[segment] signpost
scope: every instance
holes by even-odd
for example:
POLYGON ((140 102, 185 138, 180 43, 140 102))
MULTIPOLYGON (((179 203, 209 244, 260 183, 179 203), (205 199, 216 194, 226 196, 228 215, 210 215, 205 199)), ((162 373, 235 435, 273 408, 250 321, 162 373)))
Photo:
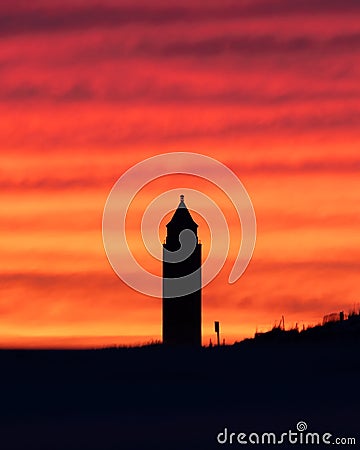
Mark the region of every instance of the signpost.
POLYGON ((215 321, 214 323, 215 327, 215 331, 217 334, 217 345, 220 346, 220 326, 219 321, 215 321))

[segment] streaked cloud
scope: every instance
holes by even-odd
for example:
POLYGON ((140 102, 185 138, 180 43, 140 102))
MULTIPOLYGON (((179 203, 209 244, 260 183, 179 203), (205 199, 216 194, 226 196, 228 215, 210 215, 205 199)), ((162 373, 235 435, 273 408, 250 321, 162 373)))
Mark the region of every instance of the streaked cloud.
MULTIPOLYGON (((160 305, 129 290, 113 273, 102 248, 101 225, 102 209, 112 185, 125 170, 145 158, 168 151, 192 151, 207 154, 227 164, 243 181, 253 201, 258 220, 258 239, 255 255, 244 276, 236 285, 227 285, 227 275, 239 241, 239 225, 232 210, 213 187, 199 181, 196 185, 222 203, 231 230, 237 236, 225 269, 204 292, 204 342, 208 342, 214 318, 220 320, 229 340, 251 335, 257 327, 267 329, 284 313, 289 324, 318 322, 326 312, 350 307, 358 298, 360 190, 359 161, 360 3, 356 0, 279 0, 184 2, 176 5, 164 0, 142 1, 48 0, 5 2, 0 4, 0 188, 2 193, 1 232, 0 327, 4 342, 55 345, 72 339, 76 343, 128 342, 129 335, 148 342, 148 336, 160 337, 160 305)), ((129 237, 138 245, 139 217, 153 196, 173 187, 194 185, 192 181, 173 177, 145 187, 129 219, 129 237)), ((160 270, 156 262, 143 258, 151 271, 160 270)), ((210 234, 203 228, 201 237, 206 248, 210 234)))
POLYGON ((257 17, 266 17, 271 19, 275 16, 282 15, 288 17, 304 14, 336 14, 349 13, 353 14, 359 12, 359 3, 355 0, 344 0, 340 2, 333 0, 302 0, 295 2, 288 2, 284 0, 273 0, 267 3, 263 0, 250 2, 225 1, 220 3, 215 1, 210 1, 205 9, 201 1, 185 2, 181 5, 170 5, 163 1, 158 1, 151 4, 141 1, 135 5, 129 1, 115 2, 110 0, 100 3, 93 1, 68 1, 50 3, 39 0, 29 4, 22 1, 22 8, 15 8, 13 3, 6 1, 2 2, 2 12, 1 31, 2 35, 8 35, 32 33, 48 33, 87 29, 96 27, 105 28, 136 24, 157 26, 166 23, 175 24, 181 22, 217 21, 233 19, 235 17, 246 19, 257 17))

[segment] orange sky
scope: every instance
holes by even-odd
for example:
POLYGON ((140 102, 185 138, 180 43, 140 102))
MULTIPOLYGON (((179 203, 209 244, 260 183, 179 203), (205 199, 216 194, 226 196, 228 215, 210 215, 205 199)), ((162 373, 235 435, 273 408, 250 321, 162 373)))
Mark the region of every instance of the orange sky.
MULTIPOLYGON (((232 169, 244 184, 252 200, 258 221, 258 237, 253 259, 243 277, 234 286, 226 283, 239 242, 232 240, 230 258, 219 275, 203 292, 203 342, 207 344, 213 332, 213 320, 220 320, 222 333, 227 342, 253 335, 256 329, 265 331, 284 315, 286 326, 319 323, 324 314, 359 305, 360 231, 360 158, 360 3, 355 0, 207 1, 109 1, 80 0, 3 2, 0 6, 0 153, 1 217, 0 346, 87 346, 144 342, 161 337, 161 301, 135 293, 117 278, 106 259, 101 236, 102 211, 110 189, 126 169, 148 157, 172 151, 193 151, 214 157, 232 169)), ((146 185, 134 206, 128 229, 130 245, 137 245, 140 213, 155 196, 168 189, 195 187, 191 177, 172 176, 146 185)), ((234 211, 213 186, 195 181, 198 189, 221 202, 233 238, 240 228, 234 211)), ((204 223, 200 223, 199 234, 206 252, 210 237, 204 223)), ((159 264, 148 256, 143 263, 154 273, 162 273, 159 264)), ((161 241, 165 235, 164 227, 158 231, 161 241)), ((177 207, 177 196, 168 209, 177 207)), ((191 198, 186 198, 187 207, 192 208, 191 198)))

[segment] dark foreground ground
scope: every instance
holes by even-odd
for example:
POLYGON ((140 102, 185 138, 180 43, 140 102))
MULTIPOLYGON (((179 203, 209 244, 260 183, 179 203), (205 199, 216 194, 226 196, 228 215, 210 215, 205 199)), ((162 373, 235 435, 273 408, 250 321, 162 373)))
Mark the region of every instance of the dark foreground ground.
MULTIPOLYGON (((309 431, 321 433, 330 432, 334 437, 356 437, 358 447, 360 440, 360 388, 359 384, 360 366, 358 341, 345 342, 295 342, 245 343, 241 345, 199 350, 169 349, 159 346, 139 348, 78 351, 0 351, 0 449, 47 449, 175 449, 250 448, 257 445, 217 444, 216 436, 227 427, 229 432, 277 432, 296 431, 296 423, 306 421, 309 431)), ((283 444, 277 448, 301 448, 283 444)), ((322 447, 306 445, 302 447, 322 447)))

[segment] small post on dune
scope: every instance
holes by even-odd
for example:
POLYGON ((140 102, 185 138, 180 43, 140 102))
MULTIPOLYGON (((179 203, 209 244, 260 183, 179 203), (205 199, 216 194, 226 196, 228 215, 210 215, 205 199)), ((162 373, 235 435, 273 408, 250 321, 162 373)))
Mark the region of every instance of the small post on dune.
POLYGON ((220 330, 219 321, 215 321, 214 323, 215 327, 215 331, 217 334, 217 345, 220 346, 220 330))

